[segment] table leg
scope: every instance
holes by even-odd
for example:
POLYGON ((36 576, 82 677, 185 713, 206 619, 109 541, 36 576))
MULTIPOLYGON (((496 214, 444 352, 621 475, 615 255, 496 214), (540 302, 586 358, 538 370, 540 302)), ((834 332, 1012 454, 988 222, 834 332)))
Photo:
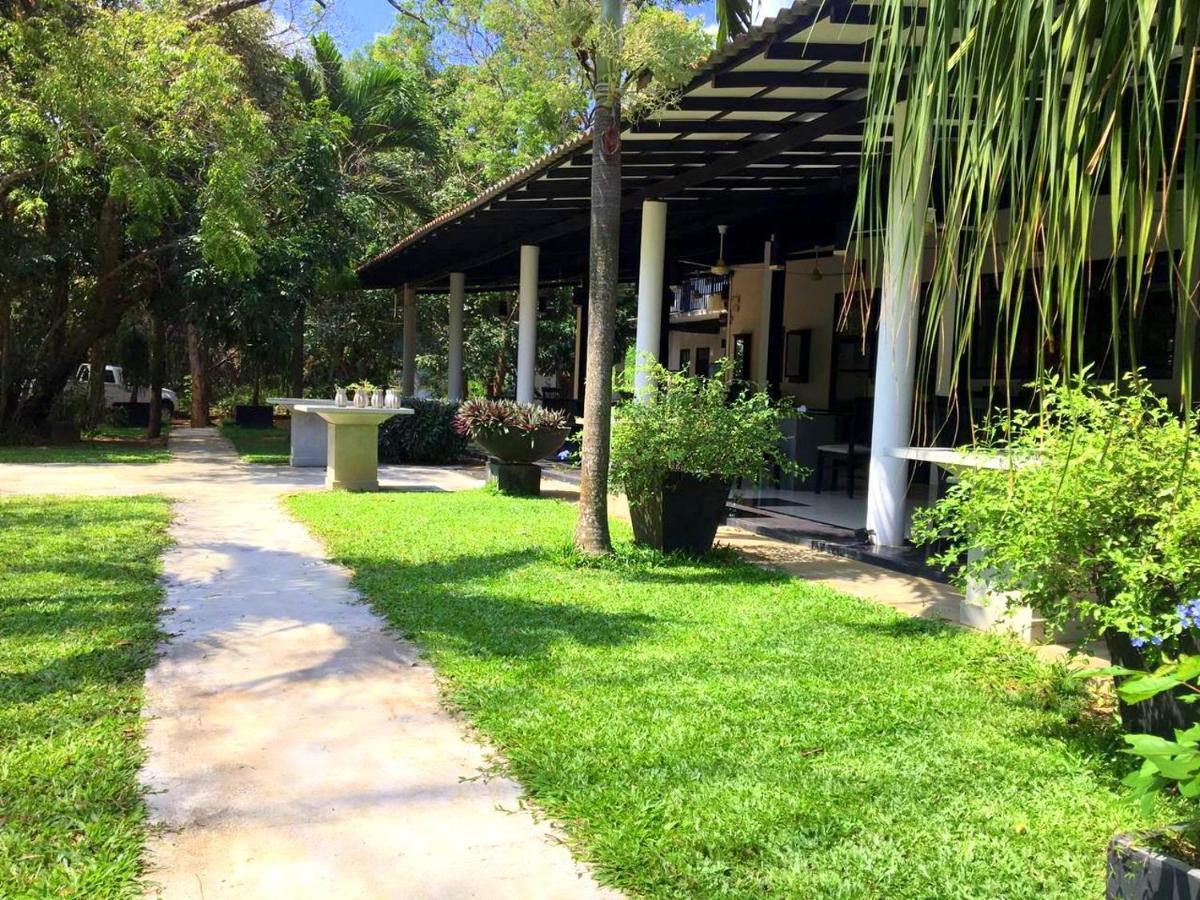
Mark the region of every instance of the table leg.
POLYGON ((379 490, 378 477, 378 426, 374 424, 329 424, 327 428, 328 440, 328 460, 325 483, 327 488, 335 490, 360 491, 375 491, 379 490))

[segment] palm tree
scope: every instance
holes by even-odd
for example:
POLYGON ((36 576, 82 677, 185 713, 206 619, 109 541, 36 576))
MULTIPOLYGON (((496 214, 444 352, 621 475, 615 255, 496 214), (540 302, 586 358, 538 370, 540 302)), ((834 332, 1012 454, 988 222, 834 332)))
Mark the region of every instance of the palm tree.
MULTIPOLYGON (((411 76, 396 64, 371 60, 358 70, 350 69, 328 33, 321 33, 311 37, 312 61, 297 56, 292 59, 292 76, 302 98, 316 117, 326 105, 343 123, 330 132, 338 135, 333 151, 341 194, 354 194, 363 203, 376 205, 378 216, 394 218, 405 213, 428 213, 426 198, 414 188, 412 155, 432 156, 436 148, 435 133, 411 76)), ((302 397, 306 303, 298 296, 292 324, 291 392, 302 397)), ((318 212, 336 210, 336 203, 330 208, 327 191, 312 199, 318 212)), ((310 172, 314 178, 325 178, 321 172, 310 172)))
MULTIPOLYGON (((574 538, 577 549, 586 554, 597 555, 612 552, 607 513, 608 474, 610 458, 611 407, 611 377, 616 319, 621 203, 621 122, 619 86, 621 74, 614 58, 619 50, 623 11, 621 0, 600 0, 600 48, 594 63, 594 108, 591 168, 590 241, 586 392, 585 397, 579 512, 574 538)), ((718 44, 741 34, 749 26, 752 0, 717 0, 718 44)))
MULTIPOLYGON (((993 351, 997 370, 1008 374, 1016 347, 1016 322, 1036 320, 1041 331, 1036 368, 1078 372, 1084 365, 1083 331, 1092 233, 1101 228, 1111 231, 1116 259, 1107 279, 1113 335, 1108 352, 1115 373, 1138 365, 1133 329, 1146 305, 1153 261, 1167 257, 1179 314, 1177 350, 1184 360, 1180 405, 1190 407, 1200 264, 1200 150, 1196 120, 1200 4, 1190 0, 934 0, 878 0, 863 163, 853 243, 863 254, 862 271, 880 272, 882 242, 870 240, 886 226, 887 167, 882 165, 898 100, 906 100, 906 115, 890 146, 928 144, 939 205, 927 318, 919 358, 929 365, 943 309, 957 321, 956 357, 963 357, 979 311, 978 297, 987 272, 995 271, 1001 324, 993 351)), ((911 223, 910 245, 927 243, 925 216, 911 223)))

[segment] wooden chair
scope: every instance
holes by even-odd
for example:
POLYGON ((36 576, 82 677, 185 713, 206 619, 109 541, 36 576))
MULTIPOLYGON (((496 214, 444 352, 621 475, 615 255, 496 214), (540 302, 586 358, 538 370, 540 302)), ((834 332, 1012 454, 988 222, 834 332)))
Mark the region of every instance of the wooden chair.
POLYGON ((860 464, 869 462, 872 418, 873 414, 873 399, 861 398, 854 400, 844 418, 845 423, 842 442, 818 445, 814 478, 814 493, 821 493, 826 466, 830 469, 832 490, 838 490, 838 468, 844 468, 846 472, 848 498, 854 498, 855 474, 860 464))

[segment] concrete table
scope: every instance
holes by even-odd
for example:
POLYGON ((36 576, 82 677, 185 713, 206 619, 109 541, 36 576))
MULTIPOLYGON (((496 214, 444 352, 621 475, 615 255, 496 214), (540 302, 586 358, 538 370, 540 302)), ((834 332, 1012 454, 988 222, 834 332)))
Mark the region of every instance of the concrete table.
MULTIPOLYGON (((1031 642, 1043 638, 1041 620, 1029 606, 1019 605, 1020 593, 996 591, 986 580, 979 581, 972 579, 966 586, 965 596, 960 602, 960 624, 983 631, 1006 631, 1014 633, 1024 641, 1031 642)), ((903 447, 892 450, 893 457, 912 461, 928 463, 954 474, 967 469, 1016 470, 1038 463, 1035 458, 1017 458, 1007 453, 930 447, 903 447)), ((973 548, 968 551, 969 560, 977 560, 984 554, 980 548, 973 548)), ((930 504, 936 502, 936 487, 931 477, 930 504)))
POLYGON ((385 409, 365 407, 338 407, 331 405, 303 403, 294 408, 299 412, 319 416, 327 425, 327 461, 325 484, 328 489, 354 491, 378 491, 378 428, 381 423, 396 415, 410 415, 414 412, 411 408, 385 409))
POLYGON ((289 464, 294 467, 325 467, 327 463, 327 423, 316 414, 296 411, 297 405, 325 405, 334 406, 332 400, 278 397, 269 397, 266 402, 288 409, 291 415, 289 464))

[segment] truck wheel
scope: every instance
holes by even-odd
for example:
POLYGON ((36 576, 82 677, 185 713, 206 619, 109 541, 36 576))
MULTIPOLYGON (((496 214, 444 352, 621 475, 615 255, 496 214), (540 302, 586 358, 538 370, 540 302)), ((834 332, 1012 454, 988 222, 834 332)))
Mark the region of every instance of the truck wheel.
POLYGON ((174 405, 168 400, 163 400, 161 403, 161 415, 164 420, 170 421, 174 416, 174 405))

